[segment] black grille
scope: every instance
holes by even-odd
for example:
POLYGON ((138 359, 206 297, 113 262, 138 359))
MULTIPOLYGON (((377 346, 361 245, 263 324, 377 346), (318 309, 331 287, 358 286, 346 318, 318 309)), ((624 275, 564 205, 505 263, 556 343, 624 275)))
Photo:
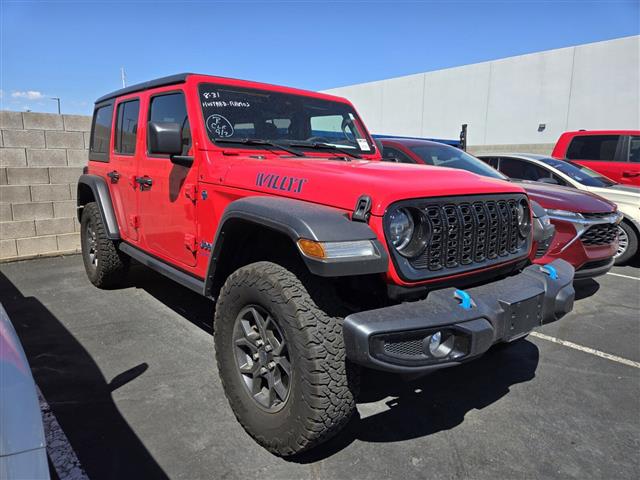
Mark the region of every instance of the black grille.
POLYGON ((595 246, 609 245, 617 239, 618 233, 618 226, 615 224, 600 224, 591 226, 582 236, 581 239, 584 245, 595 246))
POLYGON ((466 265, 507 256, 517 252, 521 243, 518 231, 516 212, 517 206, 516 200, 494 201, 442 205, 430 205, 426 207, 427 218, 431 225, 432 237, 428 247, 422 255, 411 261, 414 268, 434 271, 466 265))
POLYGON ((419 208, 430 227, 430 239, 424 252, 415 258, 409 259, 402 257, 393 250, 397 266, 407 279, 417 280, 452 274, 505 262, 527 254, 529 247, 529 239, 523 239, 518 232, 517 209, 518 202, 524 197, 520 195, 499 195, 495 196, 475 196, 428 199, 422 201, 404 202, 399 206, 419 208))

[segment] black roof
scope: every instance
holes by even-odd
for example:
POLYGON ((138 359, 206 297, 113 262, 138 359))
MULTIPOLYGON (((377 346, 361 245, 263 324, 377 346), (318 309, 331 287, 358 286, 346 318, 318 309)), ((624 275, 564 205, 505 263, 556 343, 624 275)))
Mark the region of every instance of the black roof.
POLYGON ((127 94, 148 89, 151 88, 175 84, 184 83, 189 75, 193 73, 182 73, 169 76, 163 77, 133 85, 131 86, 114 91, 99 98, 94 103, 98 104, 110 99, 127 94))

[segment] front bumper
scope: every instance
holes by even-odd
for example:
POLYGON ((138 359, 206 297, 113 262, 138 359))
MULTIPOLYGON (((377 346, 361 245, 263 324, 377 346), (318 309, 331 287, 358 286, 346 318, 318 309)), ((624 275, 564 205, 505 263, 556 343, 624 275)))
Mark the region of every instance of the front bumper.
POLYGON ((573 287, 574 268, 564 260, 556 260, 546 267, 532 265, 524 269, 520 274, 464 291, 449 288, 431 292, 427 299, 353 314, 345 318, 343 331, 347 356, 352 362, 371 368, 402 373, 420 373, 460 364, 484 353, 495 343, 512 341, 528 334, 534 327, 557 320, 572 310, 575 294, 573 287), (439 331, 442 344, 448 347, 434 353, 429 349, 429 340, 439 331))

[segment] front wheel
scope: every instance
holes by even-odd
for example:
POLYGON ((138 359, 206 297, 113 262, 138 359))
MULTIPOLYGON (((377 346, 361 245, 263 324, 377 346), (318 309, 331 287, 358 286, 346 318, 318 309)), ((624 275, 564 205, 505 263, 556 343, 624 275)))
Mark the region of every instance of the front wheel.
POLYGON ((636 255, 638 248, 638 237, 635 230, 626 221, 622 221, 618 226, 618 249, 615 256, 615 265, 621 265, 626 263, 636 255))
POLYGON ((293 455, 309 449, 325 441, 342 429, 356 408, 351 367, 347 364, 342 333, 342 319, 328 315, 318 307, 301 281, 287 269, 271 262, 259 262, 240 268, 229 277, 220 292, 214 320, 214 337, 218 367, 225 392, 235 416, 249 434, 261 445, 274 454, 285 456, 293 455))

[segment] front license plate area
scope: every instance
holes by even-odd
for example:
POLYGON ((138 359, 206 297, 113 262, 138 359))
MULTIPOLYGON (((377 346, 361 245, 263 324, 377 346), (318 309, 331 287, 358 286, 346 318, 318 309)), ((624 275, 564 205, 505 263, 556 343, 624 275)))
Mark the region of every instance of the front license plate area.
POLYGON ((531 298, 509 304, 503 306, 505 313, 504 340, 511 341, 528 333, 535 327, 541 325, 542 320, 543 294, 531 298))

